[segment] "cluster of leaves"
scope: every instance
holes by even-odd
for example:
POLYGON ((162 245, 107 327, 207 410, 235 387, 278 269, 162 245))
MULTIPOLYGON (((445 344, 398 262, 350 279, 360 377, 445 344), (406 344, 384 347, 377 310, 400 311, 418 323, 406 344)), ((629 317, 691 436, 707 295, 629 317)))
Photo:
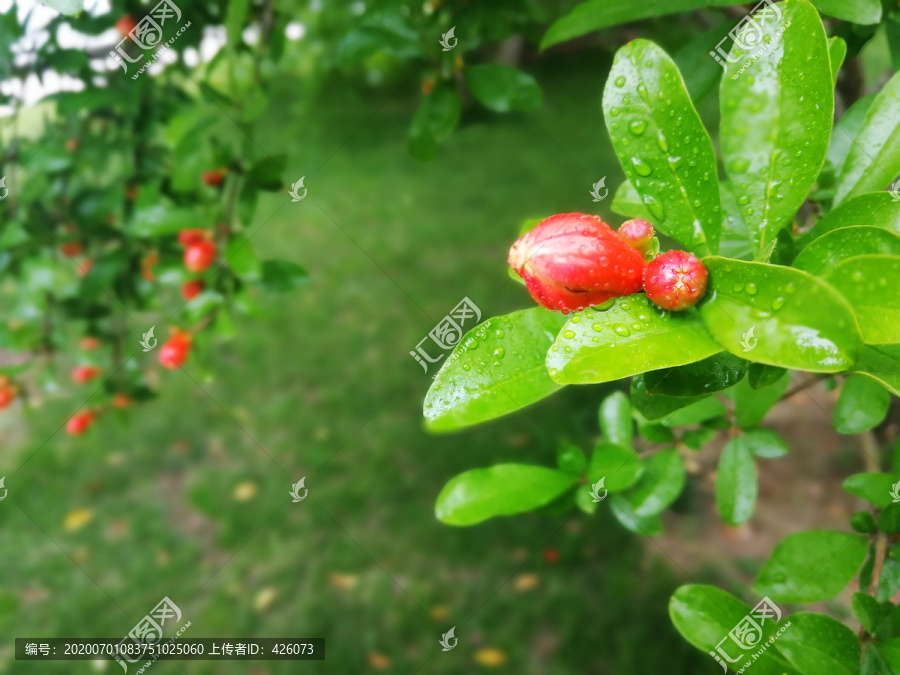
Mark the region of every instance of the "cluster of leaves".
MULTIPOLYGON (((595 511, 599 486, 607 490, 612 513, 626 528, 649 536, 662 531, 660 515, 682 492, 693 453, 724 431, 729 434, 716 471, 716 499, 724 521, 735 526, 751 518, 757 496, 756 461, 786 455, 787 446, 775 432, 758 426, 769 408, 786 394, 793 370, 842 386, 833 425, 844 435, 871 430, 886 417, 891 394, 900 396, 900 201, 884 190, 900 171, 900 151, 894 141, 900 131, 899 74, 877 94, 856 104, 833 126, 835 81, 847 49, 841 37, 828 37, 818 12, 807 0, 779 2, 780 20, 764 22, 759 56, 734 45, 720 87, 720 168, 713 143, 695 109, 681 73, 669 55, 651 41, 635 40, 618 51, 602 98, 606 124, 627 180, 617 191, 613 208, 622 215, 648 219, 663 233, 700 257, 709 271, 709 291, 696 307, 677 313, 662 311, 638 293, 566 317, 537 307, 490 318, 464 336, 433 381, 423 411, 432 431, 449 431, 514 412, 569 385, 607 383, 631 377, 629 397, 620 392, 606 398, 599 413, 603 437, 589 458, 578 448, 563 446, 555 468, 510 464, 468 471, 452 479, 437 498, 437 517, 450 524, 469 525, 494 516, 567 505, 595 511)), ((853 517, 859 534, 804 531, 781 543, 759 576, 754 590, 778 603, 814 602, 834 597, 863 569, 861 589, 873 586, 875 596, 859 593, 853 603, 864 628, 859 637, 827 615, 801 613, 789 616, 790 627, 753 667, 763 672, 801 674, 860 673, 860 646, 879 644, 866 652, 863 674, 900 671, 900 634, 889 598, 900 588, 896 552, 884 543, 898 532, 890 488, 896 476, 876 474, 848 478, 848 489, 882 510, 853 517)), ((751 608, 719 589, 687 585, 672 598, 672 617, 680 632, 696 646, 711 652, 751 608)), ((782 626, 768 622, 763 637, 767 639, 782 626)))
MULTIPOLYGON (((249 126, 267 109, 265 71, 280 59, 288 16, 268 3, 257 7, 243 0, 220 4, 180 3, 181 21, 165 23, 163 42, 178 34, 169 51, 180 58, 159 73, 134 74, 154 55, 149 51, 125 73, 106 58, 120 38, 96 52, 60 48, 59 35, 71 31, 96 37, 124 19, 119 10, 101 15, 59 15, 45 27, 46 38, 16 67, 0 75, 23 78, 32 73, 56 73, 82 83, 72 91, 57 92, 27 110, 18 96, 5 99, 15 113, 4 122, 12 138, 0 159, 9 196, 0 203, 0 273, 10 282, 5 300, 10 306, 0 329, 0 348, 17 354, 18 365, 0 369, 10 387, 26 400, 57 389, 59 365, 85 366, 72 374, 81 383, 102 372, 104 384, 92 399, 93 412, 153 397, 152 379, 132 356, 141 353, 140 339, 155 322, 135 314, 148 311, 163 312, 167 322, 177 322, 201 349, 212 334, 235 335, 236 316, 254 311, 253 289, 288 291, 306 280, 304 269, 289 261, 257 259, 249 240, 260 191, 284 191, 283 158, 270 156, 253 141, 249 126), (205 27, 223 24, 229 42, 210 62, 192 69, 183 60, 184 51, 199 44, 205 27), (187 266, 177 233, 196 229, 216 246, 214 260, 187 266), (250 24, 259 25, 264 37, 253 47, 242 40, 242 31, 250 24), (168 290, 182 286, 187 303, 168 290)), ((2 29, 12 42, 26 33, 13 7, 0 18, 2 29)), ((149 8, 134 7, 135 17, 125 16, 124 24, 134 25, 149 8)))

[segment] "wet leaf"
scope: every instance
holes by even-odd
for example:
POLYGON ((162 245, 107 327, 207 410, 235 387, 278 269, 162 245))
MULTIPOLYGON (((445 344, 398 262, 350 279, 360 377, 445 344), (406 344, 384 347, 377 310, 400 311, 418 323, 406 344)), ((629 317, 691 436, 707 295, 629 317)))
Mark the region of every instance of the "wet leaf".
POLYGON ((846 298, 855 313, 864 341, 869 344, 890 344, 900 342, 900 276, 900 256, 860 255, 846 260, 827 270, 823 277, 846 298))

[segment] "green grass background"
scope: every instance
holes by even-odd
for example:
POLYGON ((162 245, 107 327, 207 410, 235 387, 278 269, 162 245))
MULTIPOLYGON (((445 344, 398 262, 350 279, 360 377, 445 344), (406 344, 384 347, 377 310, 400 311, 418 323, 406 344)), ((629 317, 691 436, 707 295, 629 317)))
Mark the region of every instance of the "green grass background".
MULTIPOLYGON (((283 193, 267 195, 259 204, 252 242, 260 258, 287 258, 308 268, 312 282, 291 294, 258 296, 258 313, 240 320, 237 335, 193 356, 184 372, 160 373, 161 398, 118 418, 108 417, 82 438, 56 432, 84 397, 83 390, 47 403, 27 416, 27 443, 13 441, 22 410, 4 411, 0 461, 11 497, 0 504, 0 673, 97 673, 90 662, 22 663, 12 657, 13 636, 121 637, 165 595, 173 599, 193 624, 184 637, 326 637, 325 662, 157 662, 151 673, 375 673, 366 656, 377 651, 391 661, 386 673, 478 673, 471 658, 480 647, 496 647, 509 658, 492 672, 561 674, 716 673, 718 665, 680 640, 666 616, 668 597, 678 581, 659 555, 644 556, 640 542, 622 530, 602 507, 594 518, 580 513, 525 515, 461 530, 445 526, 433 518, 434 499, 445 482, 463 470, 509 460, 553 465, 556 443, 565 437, 587 448, 596 436, 597 389, 569 389, 519 414, 454 435, 431 436, 422 429, 421 403, 430 381, 408 352, 465 295, 488 317, 532 305, 524 288, 507 278, 505 257, 523 219, 571 211, 607 213, 613 191, 622 178, 600 115, 600 93, 608 64, 599 57, 535 72, 546 94, 537 113, 491 116, 469 113, 432 163, 416 163, 405 150, 405 131, 416 102, 410 83, 398 93, 333 86, 326 95, 304 95, 299 82, 285 81, 254 137, 269 153, 288 152, 288 181, 306 175, 307 199, 292 204, 283 193), (96 513, 91 523, 74 533, 63 529, 65 513, 87 507, 96 513), (305 474, 310 496, 301 504, 290 504, 289 485, 305 474), (611 197, 599 205, 591 202, 590 185, 606 174, 611 197), (443 654, 437 639, 455 625, 459 647, 443 654), (523 573, 536 574, 540 583, 530 591, 517 590, 514 579, 523 573), (234 499, 235 486, 250 481, 257 492, 246 502, 234 499), (546 562, 543 551, 558 549, 559 562, 546 562)), ((155 353, 138 355, 140 364, 155 367, 155 353)), ((172 288, 168 311, 179 302, 172 288)))

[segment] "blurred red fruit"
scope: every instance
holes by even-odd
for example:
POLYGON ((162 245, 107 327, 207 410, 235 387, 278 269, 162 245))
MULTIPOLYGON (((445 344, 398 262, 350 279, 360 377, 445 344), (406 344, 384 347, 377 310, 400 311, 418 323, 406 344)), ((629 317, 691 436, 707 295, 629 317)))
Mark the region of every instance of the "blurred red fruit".
POLYGON ((78 255, 83 251, 81 244, 77 242, 68 242, 61 245, 60 249, 63 254, 69 257, 73 257, 78 255))
POLYGON ((192 339, 189 334, 179 332, 166 343, 164 344, 159 353, 159 361, 162 366, 171 369, 177 369, 187 360, 191 347, 192 339))
POLYGON ((131 16, 126 14, 115 23, 115 28, 119 31, 121 35, 126 36, 135 28, 137 24, 131 16))
POLYGON ((72 369, 70 376, 73 382, 81 384, 89 381, 97 376, 101 373, 101 369, 95 366, 77 366, 72 369))
POLYGON ((156 278, 152 268, 159 260, 158 254, 154 251, 146 255, 142 262, 141 276, 146 280, 150 282, 156 281, 156 278))
POLYGON ((65 144, 65 149, 70 152, 74 152, 78 148, 80 144, 77 139, 68 139, 65 144))
POLYGON ((204 282, 201 280, 189 280, 182 285, 181 290, 182 295, 186 301, 190 301, 200 293, 205 286, 204 282))
POLYGON ((16 390, 12 387, 7 385, 0 387, 0 409, 5 408, 13 402, 16 397, 16 390))
POLYGON ((647 221, 639 219, 632 219, 625 222, 617 231, 617 235, 629 246, 643 253, 649 251, 654 234, 654 227, 647 221))
POLYGON ((553 548, 543 550, 543 556, 545 561, 552 564, 558 562, 560 556, 559 551, 553 548))
POLYGON ((673 250, 659 255, 648 264, 645 274, 645 291, 648 298, 663 309, 674 311, 686 309, 696 304, 706 291, 708 279, 708 272, 704 265, 693 255, 684 251, 673 250))
POLYGON ((92 411, 88 411, 83 413, 77 414, 69 420, 66 426, 67 432, 72 435, 79 435, 85 432, 94 420, 94 415, 92 411))
POLYGON ((646 263, 640 253, 626 245, 599 217, 582 214, 560 214, 546 219, 516 241, 510 251, 508 261, 515 272, 524 279, 529 291, 536 302, 547 309, 559 310, 564 313, 603 303, 612 298, 640 292, 646 263))
POLYGON ((207 170, 202 173, 202 181, 207 185, 217 187, 221 185, 228 170, 224 168, 218 168, 220 169, 207 170))
POLYGON ((78 276, 83 277, 88 275, 94 264, 93 260, 88 258, 79 263, 78 268, 78 276))
POLYGON ((123 408, 128 407, 131 403, 131 398, 126 394, 122 393, 118 393, 112 398, 112 403, 113 407, 118 408, 123 408))
POLYGON ((96 349, 100 346, 100 340, 94 337, 90 336, 86 336, 81 339, 79 343, 81 348, 88 351, 96 349))
POLYGON ((207 269, 211 264, 215 258, 217 249, 215 244, 210 241, 203 240, 192 244, 187 248, 184 254, 184 263, 186 268, 193 273, 198 273, 207 269))
POLYGON ((178 241, 182 246, 186 247, 209 238, 209 234, 207 230, 199 228, 181 230, 178 234, 178 241))
POLYGON ((138 187, 134 185, 131 185, 126 188, 125 194, 126 200, 133 201, 137 199, 139 192, 138 187))

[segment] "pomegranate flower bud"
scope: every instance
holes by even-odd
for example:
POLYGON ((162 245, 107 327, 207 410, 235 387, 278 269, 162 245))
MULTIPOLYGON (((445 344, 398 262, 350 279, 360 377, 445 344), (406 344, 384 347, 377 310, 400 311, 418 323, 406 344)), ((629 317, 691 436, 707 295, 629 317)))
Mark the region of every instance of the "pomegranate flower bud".
POLYGON ((659 255, 648 264, 645 273, 645 291, 648 298, 664 310, 678 311, 688 308, 696 304, 707 290, 708 272, 704 265, 694 256, 684 251, 672 250, 659 255))
POLYGON ((640 292, 646 264, 641 254, 624 243, 599 217, 577 213, 555 215, 543 221, 516 241, 510 251, 508 261, 513 270, 523 278, 530 293, 536 302, 545 308, 566 313, 587 307, 601 304, 615 297, 640 292))
POLYGON ((654 230, 652 225, 647 221, 639 219, 631 219, 622 224, 617 231, 617 235, 629 246, 645 254, 650 248, 654 235, 654 230))

